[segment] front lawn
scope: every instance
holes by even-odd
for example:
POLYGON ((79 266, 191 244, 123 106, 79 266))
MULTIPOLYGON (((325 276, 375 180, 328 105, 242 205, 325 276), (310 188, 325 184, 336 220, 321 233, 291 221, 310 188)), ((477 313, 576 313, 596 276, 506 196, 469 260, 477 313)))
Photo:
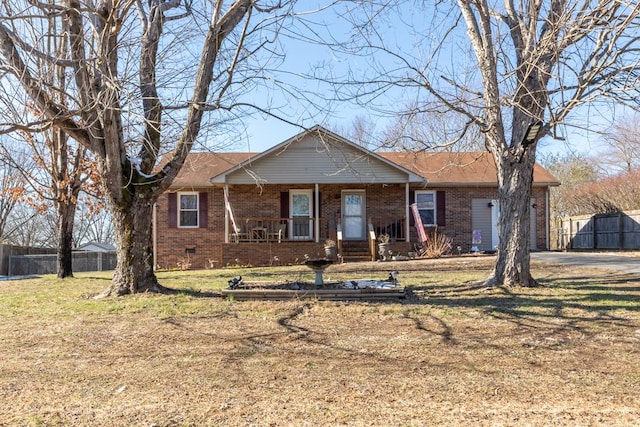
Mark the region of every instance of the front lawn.
POLYGON ((163 285, 183 290, 175 295, 142 295, 96 300, 91 297, 106 288, 110 276, 96 273, 78 274, 71 280, 57 280, 53 276, 0 283, 0 425, 50 426, 250 426, 595 425, 640 425, 640 278, 610 272, 534 264, 534 274, 544 286, 531 289, 488 289, 472 284, 488 274, 493 258, 466 258, 443 260, 333 265, 325 272, 325 280, 385 279, 390 269, 399 269, 400 283, 412 290, 410 298, 399 302, 259 301, 239 302, 211 296, 237 274, 254 281, 313 280, 313 273, 305 267, 248 268, 157 273, 163 285))

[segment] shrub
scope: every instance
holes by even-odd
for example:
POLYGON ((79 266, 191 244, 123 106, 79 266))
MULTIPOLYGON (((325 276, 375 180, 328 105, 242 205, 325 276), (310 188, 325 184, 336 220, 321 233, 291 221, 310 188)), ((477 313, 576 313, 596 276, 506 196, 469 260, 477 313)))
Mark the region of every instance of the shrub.
POLYGON ((427 241, 423 243, 422 248, 419 252, 421 257, 432 258, 438 258, 449 253, 453 246, 453 239, 449 237, 444 234, 435 231, 429 235, 427 241))

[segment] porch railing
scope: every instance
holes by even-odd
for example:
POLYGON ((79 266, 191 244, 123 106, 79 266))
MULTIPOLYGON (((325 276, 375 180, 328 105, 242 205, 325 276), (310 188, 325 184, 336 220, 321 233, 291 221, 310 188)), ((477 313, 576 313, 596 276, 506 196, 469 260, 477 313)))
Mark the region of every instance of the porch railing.
POLYGON ((323 218, 302 218, 298 217, 288 218, 240 217, 235 220, 236 228, 230 226, 229 237, 228 241, 232 243, 247 242, 259 243, 272 242, 279 243, 289 241, 315 241, 318 228, 319 232, 318 241, 322 242, 329 238, 329 231, 327 228, 327 220, 323 218))
POLYGON ((383 234, 388 234, 390 238, 390 241, 406 241, 406 217, 396 217, 389 216, 385 217, 373 217, 369 218, 369 223, 377 237, 383 234))
MULTIPOLYGON (((243 242, 259 243, 263 242, 316 241, 316 233, 319 229, 317 241, 322 242, 328 239, 337 240, 337 244, 341 245, 344 225, 340 225, 339 221, 329 221, 325 218, 302 218, 298 217, 282 218, 256 217, 240 217, 235 219, 236 229, 230 224, 228 242, 234 243, 243 242)), ((373 234, 377 237, 382 234, 388 234, 391 241, 406 241, 405 229, 406 219, 397 217, 370 217, 368 223, 366 239, 370 240, 373 234)))

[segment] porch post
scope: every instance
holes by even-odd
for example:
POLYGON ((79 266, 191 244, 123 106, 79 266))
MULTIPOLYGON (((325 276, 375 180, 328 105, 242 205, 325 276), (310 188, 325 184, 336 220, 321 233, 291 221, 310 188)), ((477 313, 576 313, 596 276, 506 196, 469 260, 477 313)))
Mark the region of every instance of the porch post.
POLYGON ((409 186, 409 182, 406 182, 405 185, 405 241, 408 242, 410 241, 410 227, 409 214, 410 216, 409 207, 410 201, 409 199, 410 195, 409 186))
MULTIPOLYGON (((229 243, 229 222, 230 222, 228 209, 227 208, 227 202, 225 199, 224 220, 224 241, 225 243, 229 243)), ((229 188, 228 184, 224 184, 224 186, 223 191, 225 195, 229 195, 229 188)))
POLYGON ((315 182, 314 201, 315 233, 315 243, 319 242, 319 234, 320 230, 319 217, 319 184, 315 182))

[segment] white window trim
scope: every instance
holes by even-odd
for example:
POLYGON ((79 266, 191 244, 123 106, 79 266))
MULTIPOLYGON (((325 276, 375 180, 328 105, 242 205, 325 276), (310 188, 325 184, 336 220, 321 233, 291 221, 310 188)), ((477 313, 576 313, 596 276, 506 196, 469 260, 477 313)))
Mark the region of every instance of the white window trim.
MULTIPOLYGON (((177 224, 178 228, 192 229, 193 228, 199 228, 200 218, 200 207, 199 192, 178 192, 177 199, 177 224), (181 208, 181 197, 188 195, 196 195, 196 206, 195 210, 196 214, 196 225, 181 225, 182 221, 181 220, 183 210, 181 208)), ((187 211, 191 212, 194 210, 189 210, 187 211)))
MULTIPOLYGON (((426 190, 416 190, 414 198, 415 198, 414 202, 417 205, 418 194, 432 194, 434 207, 433 208, 433 220, 434 222, 429 224, 425 223, 422 224, 426 227, 432 227, 436 226, 437 222, 437 202, 436 191, 426 190)), ((419 205, 418 207, 418 211, 420 211, 419 205)))

